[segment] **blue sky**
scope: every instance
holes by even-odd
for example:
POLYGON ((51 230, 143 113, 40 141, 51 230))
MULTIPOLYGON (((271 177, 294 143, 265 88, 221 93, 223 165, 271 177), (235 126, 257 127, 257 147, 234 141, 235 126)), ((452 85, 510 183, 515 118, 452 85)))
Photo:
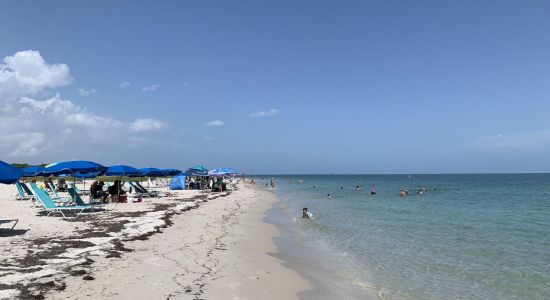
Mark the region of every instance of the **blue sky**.
POLYGON ((36 163, 72 159, 89 159, 104 163, 184 168, 191 165, 228 166, 249 173, 428 173, 455 172, 550 172, 550 17, 550 1, 274 1, 88 1, 4 1, 0 3, 0 57, 4 78, 0 77, 0 131, 0 160, 36 163))

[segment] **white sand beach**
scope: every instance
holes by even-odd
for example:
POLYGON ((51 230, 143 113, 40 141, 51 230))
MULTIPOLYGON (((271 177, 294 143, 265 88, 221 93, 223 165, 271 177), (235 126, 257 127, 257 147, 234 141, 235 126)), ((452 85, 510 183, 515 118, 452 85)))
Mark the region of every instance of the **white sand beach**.
POLYGON ((273 194, 258 189, 251 185, 238 183, 228 193, 202 193, 198 191, 175 191, 172 196, 149 200, 141 203, 108 204, 104 211, 84 215, 76 219, 64 219, 58 216, 36 216, 31 210, 29 201, 14 200, 15 186, 0 185, 0 200, 2 204, 1 219, 20 219, 13 231, 3 225, 0 234, 1 247, 0 276, 0 298, 93 299, 297 299, 300 292, 311 288, 311 284, 270 254, 277 251, 272 239, 279 233, 276 227, 263 221, 265 213, 277 199, 273 194))

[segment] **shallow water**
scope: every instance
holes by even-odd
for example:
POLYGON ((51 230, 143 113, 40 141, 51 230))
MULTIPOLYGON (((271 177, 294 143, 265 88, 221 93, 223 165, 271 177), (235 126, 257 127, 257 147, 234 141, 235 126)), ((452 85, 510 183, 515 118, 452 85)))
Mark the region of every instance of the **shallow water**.
MULTIPOLYGON (((356 175, 278 176, 276 193, 281 200, 269 213, 268 220, 281 228, 284 235, 276 241, 282 257, 287 263, 313 281, 317 287, 316 291, 305 293, 304 298, 337 298, 432 299, 550 299, 550 174, 494 174, 488 175, 412 175, 356 175), (301 219, 302 207, 308 207, 314 215, 314 220, 301 219), (399 197, 399 191, 406 188, 410 191, 408 197, 399 197), (377 189, 377 195, 369 195, 371 185, 377 189), (428 189, 421 196, 417 193, 422 186, 428 189), (355 190, 356 185, 362 186, 362 190, 355 190)), ((265 184, 268 178, 257 177, 258 184, 265 184)))

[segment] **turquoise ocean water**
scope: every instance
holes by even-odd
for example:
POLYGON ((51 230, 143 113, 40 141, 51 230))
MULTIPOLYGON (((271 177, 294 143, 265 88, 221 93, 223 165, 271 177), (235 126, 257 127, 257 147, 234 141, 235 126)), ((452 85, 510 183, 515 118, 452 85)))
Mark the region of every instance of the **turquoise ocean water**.
MULTIPOLYGON (((276 240, 282 258, 289 267, 296 269, 316 285, 316 290, 302 294, 302 298, 346 299, 550 299, 550 174, 489 174, 481 175, 366 175, 276 176, 276 193, 281 200, 268 214, 267 219, 281 228, 282 236, 276 240), (302 207, 308 207, 314 216, 313 220, 301 219, 302 207), (408 197, 399 197, 399 191, 406 188, 410 191, 408 197), (372 185, 377 189, 377 195, 369 195, 372 185), (417 194, 420 188, 428 189, 421 195, 417 194), (356 190, 358 184, 362 189, 356 190)), ((263 188, 270 178, 258 176, 257 181, 263 188)))

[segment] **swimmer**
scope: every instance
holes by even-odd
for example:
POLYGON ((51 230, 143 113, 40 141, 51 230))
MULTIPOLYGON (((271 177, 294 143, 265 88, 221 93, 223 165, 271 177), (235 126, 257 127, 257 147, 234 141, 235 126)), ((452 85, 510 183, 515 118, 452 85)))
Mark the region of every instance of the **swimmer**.
POLYGON ((331 198, 331 195, 329 194, 327 194, 327 198, 331 198))
POLYGON ((360 190, 362 188, 358 185, 356 185, 355 189, 358 190, 360 190))
POLYGON ((315 187, 317 186, 313 185, 313 189, 317 188, 315 187))
POLYGON ((373 186, 370 191, 371 196, 372 195, 376 195, 377 192, 376 191, 375 187, 373 186))
POLYGON ((342 185, 341 187, 342 191, 344 188, 342 185))
POLYGON ((309 218, 308 209, 309 208, 303 208, 303 213, 302 218, 309 218))
POLYGON ((407 194, 406 190, 401 190, 400 193, 400 197, 404 197, 408 195, 407 194))

